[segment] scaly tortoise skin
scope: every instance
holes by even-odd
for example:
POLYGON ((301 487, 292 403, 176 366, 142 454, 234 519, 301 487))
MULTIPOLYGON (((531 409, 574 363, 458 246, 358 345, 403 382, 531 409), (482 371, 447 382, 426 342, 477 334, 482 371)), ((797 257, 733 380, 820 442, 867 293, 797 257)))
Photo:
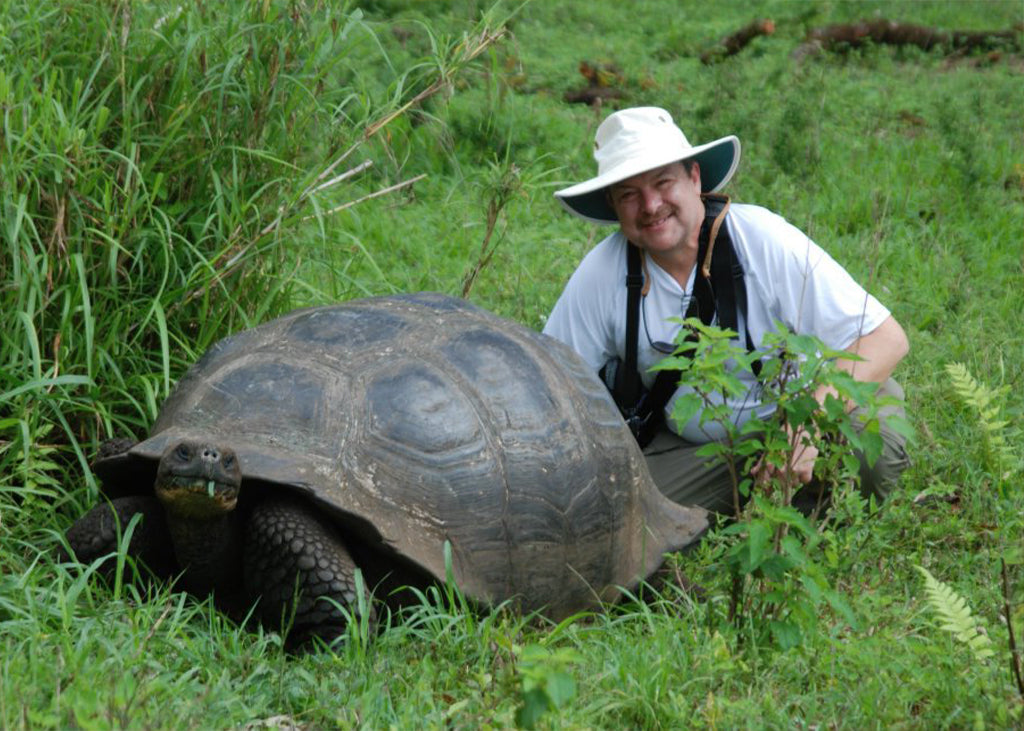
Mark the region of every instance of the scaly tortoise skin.
POLYGON ((454 582, 472 601, 489 606, 508 600, 523 611, 539 610, 555 619, 614 600, 660 567, 664 554, 690 546, 707 527, 706 512, 667 501, 653 484, 637 446, 603 385, 580 359, 561 343, 457 299, 433 293, 368 299, 298 311, 216 343, 181 380, 165 404, 147 440, 100 457, 94 466, 109 500, 80 519, 68 533, 69 544, 80 561, 105 554, 116 546, 115 522, 125 525, 137 511, 144 515, 129 548, 160 574, 177 575, 188 591, 213 594, 221 606, 243 612, 258 600, 259 617, 274 626, 289 614, 294 637, 332 639, 345 630, 345 613, 325 596, 356 612, 356 566, 379 597, 398 585, 421 587, 446 578, 446 543, 454 582))

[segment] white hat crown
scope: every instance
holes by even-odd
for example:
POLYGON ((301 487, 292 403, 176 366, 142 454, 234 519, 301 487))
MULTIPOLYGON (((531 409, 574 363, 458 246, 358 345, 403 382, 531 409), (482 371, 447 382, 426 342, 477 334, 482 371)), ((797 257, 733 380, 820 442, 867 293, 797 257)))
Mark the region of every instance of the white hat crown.
POLYGON ((679 153, 681 160, 692 147, 681 130, 676 126, 667 111, 658 108, 646 107, 627 109, 612 115, 605 119, 596 131, 594 157, 598 165, 598 176, 606 175, 618 167, 627 164, 632 160, 644 159, 651 156, 652 151, 658 153, 659 159, 679 153))

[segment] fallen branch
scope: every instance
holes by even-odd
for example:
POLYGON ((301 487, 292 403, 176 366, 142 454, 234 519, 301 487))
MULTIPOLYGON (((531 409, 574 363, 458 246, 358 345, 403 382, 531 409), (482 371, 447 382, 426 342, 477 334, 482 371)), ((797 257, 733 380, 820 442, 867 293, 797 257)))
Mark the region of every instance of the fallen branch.
POLYGON ((823 50, 842 52, 871 43, 899 46, 915 46, 927 51, 937 48, 945 49, 947 53, 958 52, 964 53, 979 50, 993 50, 1019 47, 1018 32, 1014 30, 1000 31, 949 31, 923 26, 882 19, 832 25, 811 29, 808 34, 806 42, 796 49, 793 55, 804 56, 810 51, 823 50))
POLYGON ((576 103, 585 104, 593 106, 602 104, 605 99, 618 99, 623 97, 624 93, 620 90, 615 88, 595 86, 591 86, 580 90, 566 92, 563 98, 568 103, 576 103))
POLYGON ((624 93, 621 87, 625 84, 625 77, 615 64, 591 63, 585 60, 580 62, 578 68, 579 72, 588 83, 587 87, 574 91, 569 91, 564 94, 564 100, 568 103, 580 103, 594 106, 602 104, 603 100, 623 98, 624 93))
POLYGON ((723 38, 713 47, 702 53, 700 58, 703 64, 709 65, 739 52, 751 42, 754 38, 773 34, 775 30, 775 23, 769 19, 759 19, 753 21, 739 30, 723 38))

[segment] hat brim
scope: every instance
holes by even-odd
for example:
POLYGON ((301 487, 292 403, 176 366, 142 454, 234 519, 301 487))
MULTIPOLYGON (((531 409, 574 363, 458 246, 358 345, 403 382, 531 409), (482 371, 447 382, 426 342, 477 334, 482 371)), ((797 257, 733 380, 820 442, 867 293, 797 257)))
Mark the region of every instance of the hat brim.
POLYGON ((589 180, 559 191, 554 194, 568 211, 589 221, 601 224, 618 224, 617 215, 607 199, 606 190, 609 186, 638 174, 683 160, 696 160, 700 166, 702 193, 716 192, 725 186, 734 174, 740 160, 740 143, 736 136, 731 135, 706 144, 691 148, 681 157, 672 156, 670 160, 662 156, 642 158, 623 165, 589 180))

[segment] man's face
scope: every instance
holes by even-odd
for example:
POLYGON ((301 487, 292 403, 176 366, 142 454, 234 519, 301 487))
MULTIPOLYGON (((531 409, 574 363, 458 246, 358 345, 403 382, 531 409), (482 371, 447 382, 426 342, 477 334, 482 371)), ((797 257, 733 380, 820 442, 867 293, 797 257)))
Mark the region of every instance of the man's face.
POLYGON ((610 186, 609 199, 618 217, 622 231, 629 240, 655 256, 667 256, 692 244, 695 250, 698 233, 703 217, 703 205, 700 199, 701 186, 699 166, 694 162, 688 174, 682 163, 677 162, 666 166, 642 173, 610 186))

